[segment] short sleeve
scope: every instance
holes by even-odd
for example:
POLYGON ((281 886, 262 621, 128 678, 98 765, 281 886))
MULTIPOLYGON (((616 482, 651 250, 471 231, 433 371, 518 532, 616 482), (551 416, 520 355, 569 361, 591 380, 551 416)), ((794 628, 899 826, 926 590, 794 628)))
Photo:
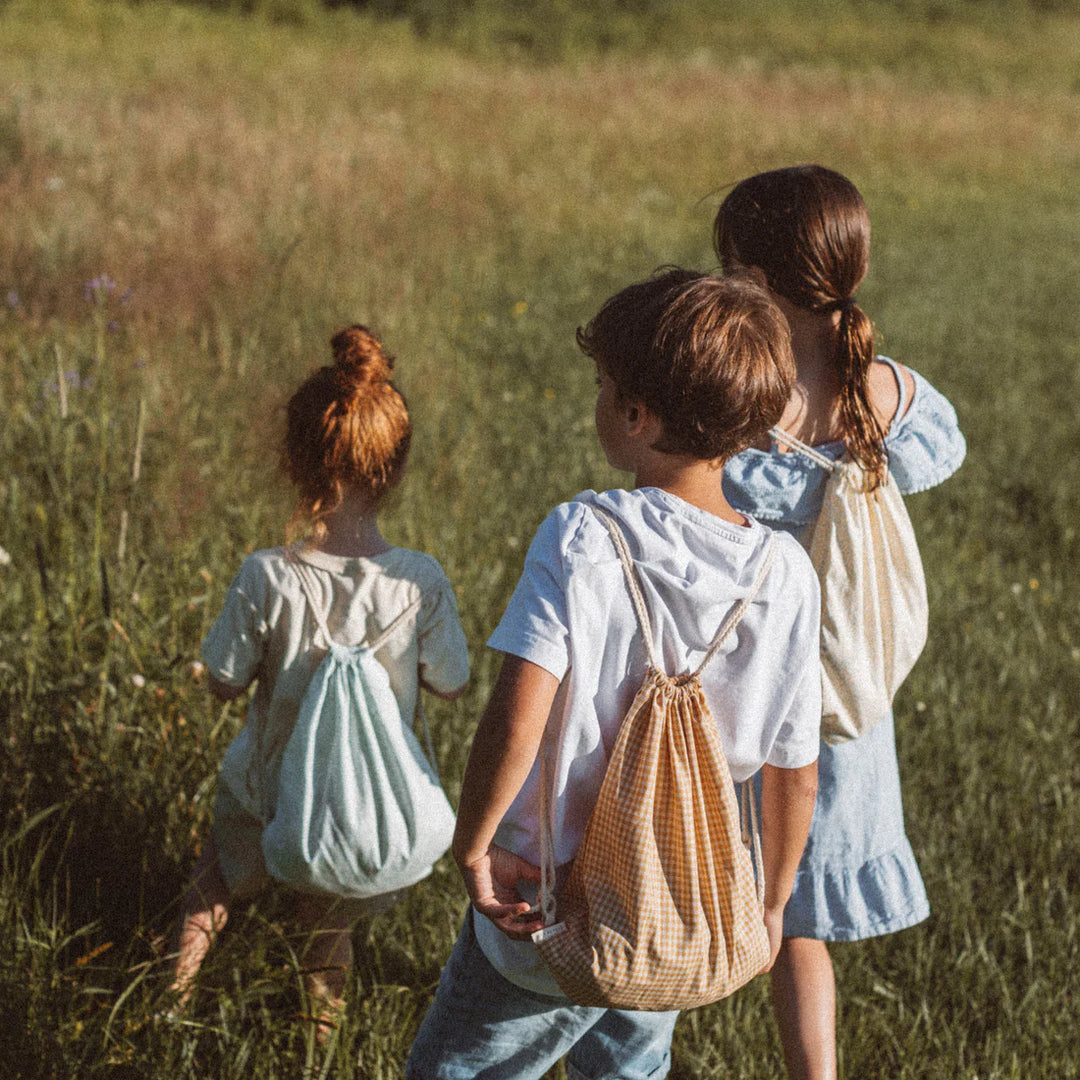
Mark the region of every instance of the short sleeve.
MULTIPOLYGON (((790 681, 790 690, 783 709, 783 717, 766 761, 775 767, 793 769, 810 764, 819 757, 822 704, 820 650, 820 589, 811 564, 801 548, 797 550, 799 573, 784 585, 784 592, 790 596, 802 593, 797 616, 792 624, 785 651, 790 659, 785 667, 797 676, 790 681)), ((789 545, 794 543, 790 537, 782 537, 789 545)))
POLYGON ((767 760, 770 765, 782 768, 798 768, 810 764, 819 757, 821 718, 821 670, 815 642, 815 654, 808 659, 799 682, 795 688, 787 711, 767 760))
POLYGON ((916 386, 911 405, 906 414, 894 424, 885 441, 891 473, 903 495, 924 491, 946 480, 960 467, 966 454, 966 442, 960 430, 956 413, 951 403, 920 374, 911 371, 916 386))
POLYGON ((211 628, 202 645, 201 653, 210 673, 221 682, 234 687, 245 687, 254 679, 263 656, 268 630, 258 599, 266 590, 260 586, 261 573, 257 565, 250 558, 243 565, 227 591, 223 610, 211 628))
POLYGON ((452 694, 462 689, 467 682, 470 674, 467 644, 460 621, 452 586, 445 576, 440 575, 442 580, 433 588, 424 592, 418 619, 419 672, 423 684, 437 693, 452 694))
POLYGON ((564 504, 551 513, 540 526, 527 554, 522 574, 498 626, 488 641, 489 647, 527 660, 543 668, 561 680, 569 667, 569 641, 566 584, 567 572, 563 551, 565 538, 571 534, 585 512, 579 504, 564 504))

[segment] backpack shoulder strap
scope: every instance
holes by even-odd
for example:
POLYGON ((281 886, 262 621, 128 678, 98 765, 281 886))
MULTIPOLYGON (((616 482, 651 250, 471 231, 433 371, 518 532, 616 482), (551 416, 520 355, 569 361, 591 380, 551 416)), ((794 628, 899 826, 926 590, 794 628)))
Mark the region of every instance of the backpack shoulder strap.
POLYGON ((407 607, 396 616, 386 628, 382 630, 367 647, 373 652, 378 651, 397 631, 407 620, 410 616, 418 610, 423 597, 418 595, 407 607))
POLYGON ((623 533, 612 515, 599 507, 593 506, 593 510, 607 528, 620 559, 637 619, 642 635, 650 664, 654 670, 662 670, 656 655, 651 630, 647 609, 630 553, 623 533))
MULTIPOLYGON (((597 507, 592 508, 606 526, 619 556, 651 666, 658 671, 662 669, 655 652, 646 605, 624 535, 614 518, 608 512, 597 507)), ((719 650, 727 638, 741 620, 761 588, 773 562, 776 538, 773 532, 768 538, 762 564, 750 589, 728 614, 705 654, 701 662, 689 678, 697 677, 719 650)))
POLYGON ((826 456, 777 425, 769 429, 770 436, 775 440, 788 446, 793 450, 832 473, 836 467, 836 463, 826 456))
POLYGON ((775 554, 776 534, 770 532, 761 566, 749 590, 728 614, 691 678, 697 677, 714 657, 725 641, 741 620, 760 590, 771 568, 775 554))
MULTIPOLYGON (((330 633, 325 615, 319 606, 310 576, 310 571, 304 563, 294 557, 289 560, 295 571, 308 605, 311 610, 318 632, 322 634, 327 647, 336 643, 330 633)), ((420 606, 423 597, 419 595, 393 619, 367 646, 373 653, 381 648, 420 606)))
POLYGON ((311 571, 304 563, 294 556, 289 561, 295 572, 308 606, 316 623, 317 632, 321 634, 327 648, 335 643, 329 631, 326 619, 326 614, 322 611, 316 598, 313 584, 309 576, 311 571))

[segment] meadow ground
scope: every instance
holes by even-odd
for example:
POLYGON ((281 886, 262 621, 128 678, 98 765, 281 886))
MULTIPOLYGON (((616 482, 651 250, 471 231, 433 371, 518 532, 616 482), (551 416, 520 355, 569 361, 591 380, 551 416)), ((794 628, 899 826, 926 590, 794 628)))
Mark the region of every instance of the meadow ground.
MULTIPOLYGON (((569 52, 556 62, 416 38, 406 26, 300 4, 284 22, 165 4, 0 3, 0 675, 2 874, 0 881, 0 1075, 33 1077, 396 1076, 460 920, 465 894, 448 864, 357 936, 358 961, 347 1022, 322 1051, 304 1017, 294 938, 275 898, 235 920, 208 964, 192 1016, 171 1027, 153 1022, 165 985, 164 940, 181 886, 206 831, 218 761, 242 720, 242 706, 212 706, 192 672, 200 641, 244 552, 279 542, 291 504, 274 465, 283 395, 327 353, 330 332, 356 319, 374 324, 395 353, 418 428, 408 479, 385 517, 391 539, 435 554, 456 585, 475 673, 465 698, 428 707, 444 777, 455 796, 472 728, 491 685, 494 661, 483 645, 513 586, 531 534, 550 507, 584 488, 615 485, 592 435, 593 376, 572 335, 611 291, 669 261, 711 268, 710 223, 725 185, 762 168, 815 159, 851 175, 871 205, 875 249, 861 297, 887 353, 923 372, 955 402, 970 445, 967 464, 947 485, 909 500, 924 554, 932 606, 930 645, 896 703, 908 825, 935 911, 925 926, 873 942, 836 948, 844 1077, 1061 1079, 1078 1075, 1080 621, 1077 584, 1080 219, 1080 21, 1010 9, 994 18, 929 6, 831 5, 824 16, 793 0, 761 14, 742 4, 682 29, 694 45, 569 52)), ((782 1072, 763 979, 732 1000, 682 1017, 675 1037, 673 1077, 774 1078, 782 1072)))

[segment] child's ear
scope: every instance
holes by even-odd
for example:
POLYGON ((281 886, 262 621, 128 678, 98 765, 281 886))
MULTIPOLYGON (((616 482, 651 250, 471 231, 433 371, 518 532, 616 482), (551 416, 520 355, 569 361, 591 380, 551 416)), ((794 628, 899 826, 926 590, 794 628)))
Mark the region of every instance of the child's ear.
POLYGON ((630 401, 625 404, 624 412, 627 434, 636 435, 640 433, 649 411, 642 401, 630 401))
POLYGON ((662 424, 658 416, 641 401, 629 403, 626 409, 626 430, 628 435, 632 437, 644 436, 646 441, 650 445, 662 435, 662 424))

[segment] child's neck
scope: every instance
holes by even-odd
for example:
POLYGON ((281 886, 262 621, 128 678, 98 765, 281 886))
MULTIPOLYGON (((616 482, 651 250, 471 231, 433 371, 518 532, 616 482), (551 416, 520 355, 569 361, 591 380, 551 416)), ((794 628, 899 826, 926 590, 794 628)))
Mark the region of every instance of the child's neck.
POLYGON ((741 526, 749 526, 748 519, 732 507, 722 492, 722 463, 686 458, 679 456, 654 452, 640 464, 635 476, 635 487, 657 487, 677 497, 688 504, 730 523, 741 526))
POLYGON ((390 546, 382 536, 377 522, 377 506, 364 496, 346 494, 338 508, 324 520, 326 534, 317 546, 319 550, 331 555, 349 558, 371 557, 383 554, 390 550, 390 546))
POLYGON ((835 359, 839 312, 820 314, 799 308, 779 296, 778 302, 787 318, 791 331, 792 349, 796 365, 796 382, 780 423, 781 428, 811 444, 816 444, 840 437, 839 402, 840 388, 835 359))

